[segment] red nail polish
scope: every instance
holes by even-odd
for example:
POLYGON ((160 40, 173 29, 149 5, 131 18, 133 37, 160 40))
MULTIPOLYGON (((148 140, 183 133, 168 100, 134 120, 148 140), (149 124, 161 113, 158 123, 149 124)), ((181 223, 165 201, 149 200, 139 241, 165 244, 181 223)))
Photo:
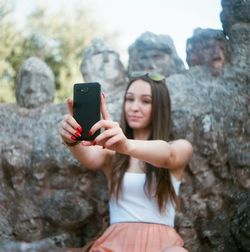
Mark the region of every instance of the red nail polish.
POLYGON ((76 139, 76 137, 72 135, 71 138, 74 142, 76 139))
POLYGON ((81 127, 77 127, 77 131, 80 133, 82 133, 82 128, 81 127))
POLYGON ((96 145, 96 141, 95 142, 94 140, 93 145, 96 145))
POLYGON ((92 136, 93 135, 91 131, 89 131, 88 134, 88 136, 92 136))
POLYGON ((78 132, 79 131, 75 132, 75 136, 80 137, 82 135, 78 132))

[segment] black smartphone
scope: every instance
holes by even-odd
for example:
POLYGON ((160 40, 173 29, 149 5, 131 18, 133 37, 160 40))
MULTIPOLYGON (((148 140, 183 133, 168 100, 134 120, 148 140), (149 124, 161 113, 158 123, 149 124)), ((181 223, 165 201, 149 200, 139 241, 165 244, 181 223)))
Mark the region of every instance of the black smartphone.
POLYGON ((91 82, 89 83, 78 83, 74 84, 73 91, 73 116, 77 122, 81 125, 83 131, 80 137, 76 137, 77 141, 81 141, 84 140, 89 141, 93 141, 100 133, 100 129, 92 135, 89 135, 89 131, 94 124, 100 120, 101 92, 101 88, 99 83, 95 82, 91 82))

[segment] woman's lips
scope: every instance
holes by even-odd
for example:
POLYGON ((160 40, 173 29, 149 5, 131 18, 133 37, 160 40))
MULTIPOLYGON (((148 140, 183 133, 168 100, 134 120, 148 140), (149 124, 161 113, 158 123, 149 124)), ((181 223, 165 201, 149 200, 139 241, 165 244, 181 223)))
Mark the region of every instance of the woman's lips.
POLYGON ((130 116, 127 118, 131 121, 137 121, 141 119, 141 117, 137 116, 130 116))

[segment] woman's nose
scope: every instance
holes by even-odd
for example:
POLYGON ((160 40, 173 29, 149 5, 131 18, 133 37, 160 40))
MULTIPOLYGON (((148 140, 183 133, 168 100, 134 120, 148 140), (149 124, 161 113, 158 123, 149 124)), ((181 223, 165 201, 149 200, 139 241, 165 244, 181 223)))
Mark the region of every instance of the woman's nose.
POLYGON ((132 109, 134 110, 138 110, 139 109, 139 105, 138 101, 135 100, 132 104, 132 109))

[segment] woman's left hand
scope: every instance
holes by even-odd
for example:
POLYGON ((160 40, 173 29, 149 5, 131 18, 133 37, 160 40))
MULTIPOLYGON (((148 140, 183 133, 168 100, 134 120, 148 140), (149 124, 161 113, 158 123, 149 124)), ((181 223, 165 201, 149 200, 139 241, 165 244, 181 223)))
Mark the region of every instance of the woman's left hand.
POLYGON ((99 135, 95 138, 94 142, 91 143, 83 140, 82 144, 86 146, 91 144, 92 145, 98 145, 102 146, 107 149, 115 151, 121 153, 126 153, 129 147, 129 141, 124 134, 118 123, 113 121, 110 116, 107 110, 105 99, 103 95, 101 97, 101 111, 103 119, 94 124, 90 130, 90 134, 94 134, 98 129, 104 128, 105 130, 99 135))

